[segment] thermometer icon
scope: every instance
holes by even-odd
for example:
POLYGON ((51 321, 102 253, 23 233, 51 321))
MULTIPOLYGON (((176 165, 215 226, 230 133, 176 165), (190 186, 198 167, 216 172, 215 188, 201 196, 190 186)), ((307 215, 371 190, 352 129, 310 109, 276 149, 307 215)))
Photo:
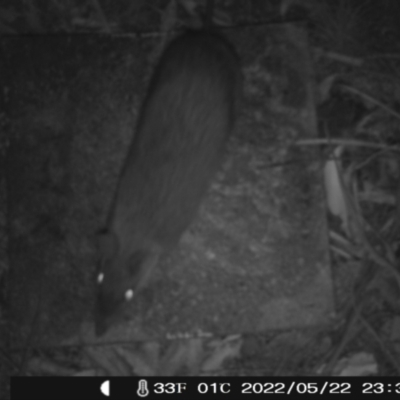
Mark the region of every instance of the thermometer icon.
POLYGON ((143 397, 144 397, 148 396, 149 392, 147 385, 147 381, 143 379, 140 379, 138 383, 138 388, 137 392, 138 396, 143 397))

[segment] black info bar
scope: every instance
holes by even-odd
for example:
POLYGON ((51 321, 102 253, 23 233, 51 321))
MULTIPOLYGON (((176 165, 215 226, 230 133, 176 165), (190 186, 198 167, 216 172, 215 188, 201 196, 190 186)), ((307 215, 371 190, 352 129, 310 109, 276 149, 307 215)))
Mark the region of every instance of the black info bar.
POLYGON ((122 400, 143 398, 148 399, 200 399, 213 398, 224 399, 242 397, 275 398, 312 396, 316 398, 323 396, 334 397, 343 396, 348 397, 358 395, 368 397, 383 396, 400 398, 400 378, 395 377, 259 377, 135 377, 11 377, 11 400, 48 400, 79 399, 86 400, 99 399, 122 400))

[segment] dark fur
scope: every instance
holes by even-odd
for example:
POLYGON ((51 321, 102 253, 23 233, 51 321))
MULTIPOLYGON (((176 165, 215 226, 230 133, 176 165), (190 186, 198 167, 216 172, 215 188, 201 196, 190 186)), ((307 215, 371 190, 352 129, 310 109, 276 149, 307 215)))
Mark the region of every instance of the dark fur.
POLYGON ((241 77, 238 58, 229 44, 222 37, 209 33, 189 32, 172 41, 164 53, 154 73, 139 119, 137 129, 121 173, 116 193, 108 219, 106 231, 100 238, 101 270, 105 274, 103 283, 99 284, 96 311, 96 331, 98 335, 103 334, 121 310, 126 289, 132 288, 135 292, 146 283, 160 255, 174 247, 194 217, 211 180, 220 165, 225 145, 233 126, 241 84, 241 77))

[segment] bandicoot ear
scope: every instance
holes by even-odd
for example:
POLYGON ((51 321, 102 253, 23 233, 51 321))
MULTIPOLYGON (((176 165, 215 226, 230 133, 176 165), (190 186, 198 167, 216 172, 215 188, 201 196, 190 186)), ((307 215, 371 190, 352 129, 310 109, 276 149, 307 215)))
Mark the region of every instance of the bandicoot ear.
POLYGON ((141 250, 135 251, 130 257, 127 265, 129 274, 133 284, 135 291, 147 285, 148 280, 154 269, 157 264, 161 250, 157 246, 153 246, 155 247, 151 249, 141 250))
POLYGON ((130 256, 128 262, 127 266, 129 274, 131 278, 137 277, 140 273, 141 268, 145 262, 148 255, 147 251, 143 250, 137 250, 130 256))
POLYGON ((116 253, 118 249, 118 239, 115 233, 105 230, 102 231, 97 234, 97 242, 98 250, 102 258, 108 259, 112 258, 115 253, 116 255, 116 253))

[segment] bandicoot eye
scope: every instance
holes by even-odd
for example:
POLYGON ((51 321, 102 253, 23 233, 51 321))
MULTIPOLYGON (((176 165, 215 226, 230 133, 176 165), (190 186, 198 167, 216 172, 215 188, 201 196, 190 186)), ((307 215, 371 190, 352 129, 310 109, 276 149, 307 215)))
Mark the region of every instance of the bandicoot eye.
POLYGON ((125 300, 128 301, 132 300, 132 299, 134 296, 134 291, 132 289, 128 289, 125 293, 125 300))
POLYGON ((97 283, 100 284, 104 281, 104 272, 103 274, 102 272, 98 274, 97 279, 97 283))

